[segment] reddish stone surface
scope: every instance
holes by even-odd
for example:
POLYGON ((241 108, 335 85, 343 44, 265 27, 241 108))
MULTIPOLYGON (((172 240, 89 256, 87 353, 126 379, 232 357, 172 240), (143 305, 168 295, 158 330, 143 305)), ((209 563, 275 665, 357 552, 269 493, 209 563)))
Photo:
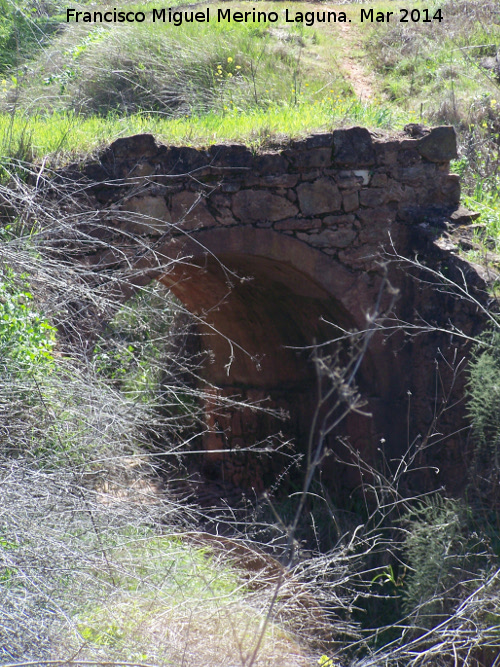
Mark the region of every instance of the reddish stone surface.
POLYGON ((202 194, 188 191, 183 191, 173 196, 171 206, 171 221, 187 230, 193 230, 200 227, 210 227, 217 224, 216 220, 208 210, 202 194))

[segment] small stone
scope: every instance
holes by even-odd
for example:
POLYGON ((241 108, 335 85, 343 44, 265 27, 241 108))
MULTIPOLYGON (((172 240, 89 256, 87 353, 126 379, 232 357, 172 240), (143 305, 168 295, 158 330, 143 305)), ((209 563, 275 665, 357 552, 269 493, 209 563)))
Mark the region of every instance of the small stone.
POLYGON ((221 192, 228 193, 234 193, 240 190, 241 186, 242 185, 238 182, 233 181, 231 182, 223 182, 220 187, 221 191, 221 192))
POLYGON ((340 190, 351 189, 349 190, 356 189, 360 189, 363 183, 363 179, 352 174, 346 178, 339 178, 337 177, 336 181, 338 186, 340 190))
POLYGON ((371 178, 369 170, 354 170, 353 173, 357 178, 361 179, 362 185, 367 186, 370 182, 370 178, 371 178))
POLYGON ((216 215, 216 219, 218 224, 224 226, 231 226, 236 224, 236 220, 235 220, 233 215, 231 209, 224 207, 220 207, 217 211, 216 215))
POLYGON ((387 185, 388 179, 387 175, 384 173, 377 173, 373 175, 371 179, 371 183, 370 183, 372 187, 384 187, 387 185))
POLYGON ((381 188, 368 188, 360 191, 359 195, 360 203, 362 206, 374 208, 380 206, 385 203, 387 194, 385 190, 381 188))
POLYGON ((458 204, 460 200, 460 195, 461 191, 460 184, 460 177, 455 174, 448 174, 443 180, 441 187, 441 191, 443 195, 445 195, 447 201, 453 204, 458 204))
POLYGON ((386 195, 387 201, 393 201, 397 202, 405 199, 405 188, 397 181, 393 179, 389 179, 386 189, 386 195))
POLYGON ((275 230, 279 231, 294 230, 301 230, 316 229, 321 227, 322 223, 321 219, 301 218, 292 218, 276 222, 275 222, 273 226, 275 230))
POLYGON ((271 187, 292 188, 298 183, 299 176, 295 174, 281 174, 283 175, 270 176, 266 176, 260 181, 263 186, 271 187))
POLYGON ((339 226, 345 226, 355 224, 356 219, 354 215, 340 214, 341 215, 328 216, 323 219, 323 224, 328 227, 339 226))
POLYGON ((306 181, 314 181, 322 177, 326 170, 315 170, 311 172, 305 172, 301 174, 301 179, 303 182, 306 181))
POLYGON ((470 211, 464 207, 461 206, 456 210, 449 216, 450 220, 453 224, 460 225, 464 225, 469 224, 480 217, 480 213, 470 211))
POLYGON ((306 242, 315 247, 322 248, 332 247, 335 248, 344 248, 348 246, 353 242, 357 235, 357 233, 354 229, 348 228, 343 228, 336 230, 328 229, 318 234, 311 234, 311 235, 299 233, 297 234, 297 238, 306 242))
POLYGON ((148 162, 140 162, 135 166, 130 175, 132 177, 136 177, 139 179, 149 176, 153 175, 155 172, 155 167, 148 162))
POLYGON ((292 188, 297 184, 299 177, 297 174, 286 174, 261 176, 253 174, 246 175, 244 183, 245 187, 261 187, 284 188, 292 188))
POLYGON ((345 191, 342 195, 342 202, 343 208, 346 213, 359 209, 359 198, 358 191, 345 191))

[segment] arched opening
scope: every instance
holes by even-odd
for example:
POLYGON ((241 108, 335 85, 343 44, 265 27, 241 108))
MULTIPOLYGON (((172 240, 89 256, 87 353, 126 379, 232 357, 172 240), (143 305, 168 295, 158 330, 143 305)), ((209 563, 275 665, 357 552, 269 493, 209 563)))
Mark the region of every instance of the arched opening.
MULTIPOLYGON (((360 299, 356 302, 357 312, 353 315, 342 301, 350 302, 350 292, 353 287, 352 277, 343 269, 323 260, 324 255, 295 240, 271 231, 240 228, 236 230, 215 230, 196 233, 165 245, 160 252, 171 258, 179 254, 190 259, 172 264, 172 270, 159 278, 198 319, 202 343, 206 350, 210 350, 212 360, 202 371, 223 405, 207 402, 207 431, 204 438, 205 457, 205 474, 212 479, 259 492, 273 484, 286 463, 280 455, 257 457, 246 450, 264 442, 269 436, 293 443, 296 451, 305 452, 318 397, 315 366, 312 360, 312 346, 316 343, 323 344, 339 335, 335 325, 350 331, 359 327, 360 299), (230 398, 258 406, 263 410, 235 405, 224 407, 224 399, 230 398)), ((372 439, 372 421, 354 414, 342 427, 345 433, 355 439, 354 446, 366 450, 372 439)), ((377 376, 368 353, 363 360, 357 380, 364 394, 371 397, 377 393, 377 376)))

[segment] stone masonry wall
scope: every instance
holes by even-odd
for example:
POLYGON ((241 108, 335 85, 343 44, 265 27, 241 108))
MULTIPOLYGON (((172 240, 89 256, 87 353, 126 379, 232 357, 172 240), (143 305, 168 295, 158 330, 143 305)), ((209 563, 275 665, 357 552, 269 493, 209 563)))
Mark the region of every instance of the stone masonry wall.
POLYGON ((158 145, 150 134, 116 140, 100 157, 100 161, 85 165, 85 174, 97 182, 93 189, 99 207, 106 209, 111 224, 114 210, 129 211, 128 219, 115 221, 115 226, 129 232, 153 236, 220 227, 225 228, 246 225, 269 228, 294 237, 349 266, 360 268, 369 254, 377 252, 379 244, 387 241, 387 232, 396 223, 421 223, 436 217, 448 216, 458 209, 460 197, 459 177, 449 173, 449 161, 457 156, 454 130, 450 127, 437 127, 416 138, 403 135, 392 138, 374 135, 364 128, 353 128, 315 135, 275 151, 256 154, 242 145, 217 145, 207 149, 181 148, 158 145))

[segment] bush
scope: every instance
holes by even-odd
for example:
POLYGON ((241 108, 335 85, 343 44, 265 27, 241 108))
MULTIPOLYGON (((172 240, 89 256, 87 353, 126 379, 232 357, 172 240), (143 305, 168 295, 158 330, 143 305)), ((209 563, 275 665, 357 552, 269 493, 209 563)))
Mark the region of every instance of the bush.
POLYGON ((30 291, 26 276, 22 275, 17 281, 13 271, 6 268, 0 276, 0 357, 5 368, 14 369, 18 373, 37 373, 49 371, 53 366, 54 359, 53 354, 55 343, 55 329, 33 308, 34 304, 33 296, 30 291))
POLYGON ((483 335, 479 343, 476 347, 470 367, 470 376, 468 388, 469 396, 468 409, 473 428, 472 439, 474 450, 473 470, 471 480, 477 482, 473 486, 478 496, 484 498, 486 493, 493 493, 498 500, 498 489, 500 478, 500 328, 494 327, 483 335))
POLYGON ((0 0, 0 74, 19 65, 27 58, 33 56, 36 51, 40 49, 49 35, 54 32, 57 23, 50 20, 48 14, 40 8, 40 3, 30 0, 17 0, 13 2, 9 0, 0 0))
POLYGON ((460 603, 481 584, 489 567, 489 556, 483 539, 471 530, 470 511, 459 501, 437 496, 419 503, 401 522, 407 533, 403 543, 404 560, 407 570, 403 587, 403 608, 410 618, 415 630, 432 628, 451 615, 460 603))

